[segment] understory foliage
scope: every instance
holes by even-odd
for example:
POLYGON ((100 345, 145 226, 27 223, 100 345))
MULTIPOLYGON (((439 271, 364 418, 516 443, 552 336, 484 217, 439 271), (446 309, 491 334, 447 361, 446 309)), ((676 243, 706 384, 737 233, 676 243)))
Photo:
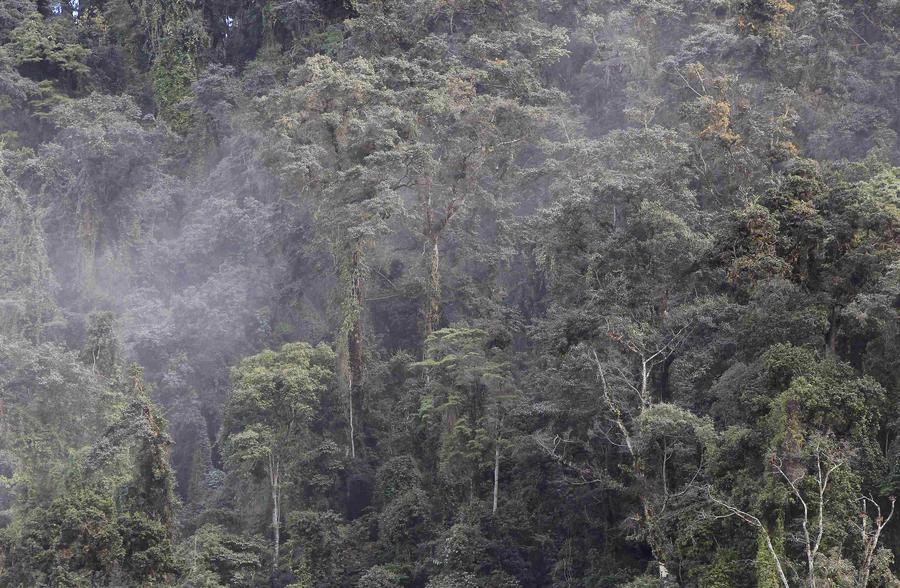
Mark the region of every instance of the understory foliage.
POLYGON ((0 587, 124 586, 325 588, 898 587, 900 459, 900 6, 895 0, 0 0, 0 587))

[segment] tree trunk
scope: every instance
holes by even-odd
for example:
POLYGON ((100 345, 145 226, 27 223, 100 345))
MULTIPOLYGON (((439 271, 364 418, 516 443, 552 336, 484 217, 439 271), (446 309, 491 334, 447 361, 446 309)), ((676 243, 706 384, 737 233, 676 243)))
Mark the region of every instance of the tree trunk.
POLYGON ((440 272, 440 258, 439 239, 444 225, 449 221, 449 217, 445 217, 441 220, 436 219, 432 201, 432 193, 433 181, 430 174, 425 174, 420 183, 419 199, 422 207, 423 235, 429 245, 429 278, 424 310, 425 332, 426 337, 433 333, 439 320, 441 287, 440 272))
POLYGON ((439 235, 433 232, 430 236, 431 247, 430 250, 430 266, 428 296, 426 304, 425 319, 425 334, 427 336, 434 332, 440 320, 441 304, 441 287, 440 262, 439 235))
POLYGON ((882 532, 894 516, 896 499, 893 495, 890 499, 890 511, 886 518, 882 516, 881 508, 872 499, 868 499, 875 506, 877 513, 873 520, 868 516, 866 498, 862 498, 862 520, 861 529, 863 548, 863 555, 859 573, 859 588, 866 588, 869 581, 872 563, 877 553, 879 543, 882 532), (871 532, 869 528, 870 522, 872 526, 871 532))
POLYGON ((353 386, 352 375, 350 374, 348 384, 349 422, 350 452, 351 458, 355 459, 355 433, 354 416, 353 393, 353 386))
POLYGON ((642 403, 642 408, 650 407, 651 401, 648 392, 648 388, 649 378, 652 367, 642 353, 641 360, 641 372, 640 395, 640 399, 642 403))
POLYGON ((274 504, 272 517, 272 521, 274 536, 274 549, 273 570, 277 572, 278 566, 280 543, 280 533, 279 516, 280 518, 279 506, 278 491, 273 488, 273 500, 274 504))
POLYGON ((829 322, 829 329, 827 334, 826 349, 826 353, 833 357, 836 356, 837 336, 839 324, 838 323, 837 310, 832 310, 831 320, 829 322))
POLYGON ((348 418, 350 430, 350 456, 355 459, 355 438, 356 420, 354 412, 359 404, 353 399, 362 377, 364 354, 364 327, 363 323, 364 293, 364 283, 361 270, 362 252, 362 245, 356 242, 350 256, 349 276, 350 286, 350 307, 347 311, 350 315, 350 323, 347 335, 347 360, 348 364, 346 373, 348 404, 348 418))
POLYGON ((280 476, 278 460, 270 454, 269 463, 269 468, 270 484, 272 503, 272 524, 274 540, 273 553, 273 574, 278 571, 278 567, 280 548, 280 476))
MULTIPOLYGON (((647 532, 647 542, 652 554, 656 559, 658 567, 658 571, 661 587, 667 588, 673 585, 672 578, 663 558, 663 550, 656 540, 655 536, 653 509, 646 498, 642 498, 641 503, 644 516, 644 526, 647 532)), ((642 484, 643 478, 638 469, 639 465, 637 461, 633 460, 637 478, 642 484)))
POLYGON ((672 586, 673 582, 667 567, 662 561, 658 562, 658 567, 660 582, 661 586, 667 587, 668 586, 672 586))
POLYGON ((499 482, 499 473, 500 451, 500 440, 498 436, 495 444, 494 465, 494 475, 493 494, 492 515, 496 515, 498 504, 499 482))
POLYGON ((771 541, 771 539, 767 531, 764 528, 765 537, 767 548, 773 558, 779 578, 781 581, 784 588, 790 588, 788 581, 780 560, 771 541))
POLYGON ((361 245, 357 244, 351 255, 351 290, 352 302, 355 306, 352 324, 349 335, 348 347, 350 363, 350 372, 353 378, 358 383, 361 379, 364 351, 363 311, 364 303, 364 284, 361 269, 361 260, 362 256, 361 245))

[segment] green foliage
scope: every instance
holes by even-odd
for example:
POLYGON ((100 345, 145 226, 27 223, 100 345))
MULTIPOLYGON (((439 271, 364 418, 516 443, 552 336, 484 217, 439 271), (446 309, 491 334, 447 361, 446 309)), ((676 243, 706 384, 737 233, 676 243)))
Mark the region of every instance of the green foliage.
POLYGON ((113 584, 126 578, 128 582, 155 582, 173 578, 180 570, 174 555, 170 532, 159 523, 140 513, 117 513, 113 501, 92 490, 73 489, 52 502, 46 510, 33 511, 16 537, 6 533, 4 548, 13 565, 4 570, 3 581, 11 584, 88 586, 97 581, 113 584))
POLYGON ((491 347, 491 342, 484 330, 461 326, 453 326, 432 333, 426 341, 426 359, 413 365, 428 371, 430 379, 423 397, 419 417, 423 424, 438 429, 429 432, 438 435, 441 442, 438 467, 444 482, 464 489, 468 486, 470 495, 493 455, 493 449, 503 435, 503 421, 515 399, 516 390, 509 371, 510 367, 503 350, 491 347))
POLYGON ((378 526, 380 540, 400 561, 412 559, 422 546, 424 542, 429 540, 433 533, 431 503, 428 496, 423 490, 414 489, 406 492, 390 502, 379 515, 378 526))
POLYGON ((98 373, 108 378, 115 378, 120 367, 120 344, 117 338, 116 322, 114 314, 109 312, 92 313, 88 318, 87 339, 86 345, 81 355, 82 362, 90 366, 93 373, 98 373))
POLYGON ((750 0, 601 2, 594 0, 209 0, 1 0, 0 5, 0 586, 364 587, 705 586, 895 586, 896 515, 882 531, 900 482, 900 164, 896 2, 750 0))
POLYGON ((30 338, 39 342, 45 329, 58 320, 58 309, 53 296, 56 287, 47 256, 43 231, 29 202, 12 181, 0 170, 0 243, 0 316, 0 331, 9 336, 30 338))
POLYGON ((18 563, 9 573, 10 580, 27 584, 88 585, 94 573, 110 578, 125 553, 118 530, 112 501, 91 491, 76 491, 56 499, 45 512, 36 513, 25 525, 21 538, 7 548, 11 551, 11 560, 18 563))
POLYGON ((2 425, 2 451, 8 468, 4 473, 7 483, 14 488, 15 506, 26 510, 40 506, 45 507, 63 491, 74 460, 83 453, 114 419, 116 412, 123 402, 123 395, 107 388, 71 354, 52 344, 33 346, 21 340, 0 338, 0 361, 6 367, 0 379, 0 398, 3 408, 0 418, 2 425))
POLYGON ((342 548, 345 544, 343 520, 341 516, 334 512, 308 511, 299 511, 291 514, 286 529, 292 539, 286 544, 291 553, 292 566, 311 586, 325 586, 340 576, 339 571, 343 562, 342 548))
POLYGON ((779 516, 774 531, 770 533, 769 531, 761 529, 758 534, 758 550, 755 563, 756 567, 756 580, 758 588, 776 588, 783 585, 777 573, 775 561, 767 545, 766 538, 766 533, 769 533, 769 537, 778 556, 784 558, 784 520, 779 516))
POLYGON ((64 21, 59 19, 50 19, 46 21, 38 12, 33 12, 10 33, 10 46, 13 57, 18 64, 39 64, 46 63, 56 67, 65 72, 76 74, 86 74, 90 69, 85 62, 90 54, 90 50, 77 42, 72 42, 72 36, 64 21))
POLYGON ((181 131, 187 130, 192 121, 191 113, 182 108, 182 102, 190 96, 190 88, 196 76, 195 68, 189 56, 179 51, 173 51, 170 55, 166 55, 164 59, 157 59, 152 71, 153 75, 155 95, 159 114, 165 120, 175 129, 181 131))
POLYGON ((361 577, 357 585, 360 588, 392 588, 405 585, 407 579, 403 574, 396 571, 389 565, 376 565, 365 572, 361 577))
POLYGON ((444 536, 439 539, 439 546, 436 562, 441 569, 452 571, 475 571, 483 561, 486 543, 478 528, 464 523, 459 523, 452 526, 444 536))
POLYGON ((216 586, 252 586, 256 576, 262 568, 264 560, 265 544, 261 539, 254 537, 247 537, 235 534, 217 524, 206 524, 195 531, 190 539, 183 547, 185 559, 189 562, 190 569, 186 576, 186 585, 207 587, 216 586))
POLYGON ((869 444, 881 418, 880 411, 885 399, 885 392, 881 385, 869 377, 858 378, 850 366, 827 359, 820 362, 811 352, 782 344, 769 350, 764 357, 770 383, 775 388, 784 390, 773 402, 772 418, 776 421, 773 444, 788 442, 788 436, 797 435, 803 440, 807 430, 818 431, 852 443, 855 448, 862 452, 861 459, 879 461, 881 452, 869 444))
POLYGON ((182 109, 182 102, 191 95, 191 85, 197 78, 203 48, 209 41, 208 33, 202 23, 202 17, 196 7, 182 0, 162 3, 145 0, 137 3, 134 9, 149 42, 152 59, 151 74, 153 93, 159 115, 177 131, 186 133, 191 122, 191 113, 182 109))
POLYGON ((475 575, 467 572, 453 572, 448 574, 443 574, 431 579, 427 585, 427 588, 479 588, 480 585, 475 575))
POLYGON ((404 455, 389 460, 380 466, 376 472, 375 485, 375 498, 377 502, 384 504, 389 503, 409 489, 419 487, 422 481, 422 475, 415 461, 410 456, 404 455))
POLYGON ((266 351, 245 359, 232 370, 233 392, 226 409, 222 436, 225 460, 229 467, 251 476, 260 476, 265 463, 270 455, 285 457, 309 442, 309 428, 316 418, 321 396, 328 390, 333 378, 334 353, 327 346, 321 345, 315 348, 305 343, 288 343, 276 351, 266 351))
POLYGON ((175 559, 171 533, 163 524, 141 512, 133 512, 121 515, 117 522, 123 550, 122 565, 134 581, 145 582, 152 579, 164 579, 174 577, 180 570, 179 562, 175 559))

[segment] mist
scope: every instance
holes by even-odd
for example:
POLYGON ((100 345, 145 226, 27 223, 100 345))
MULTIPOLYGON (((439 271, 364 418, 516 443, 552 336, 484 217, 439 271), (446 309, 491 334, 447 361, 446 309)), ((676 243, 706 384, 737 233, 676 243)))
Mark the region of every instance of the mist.
POLYGON ((539 2, 403 0, 4 0, 0 6, 0 586, 542 587, 895 586, 900 535, 893 513, 900 477, 900 199, 898 7, 890 1, 685 0, 539 2))

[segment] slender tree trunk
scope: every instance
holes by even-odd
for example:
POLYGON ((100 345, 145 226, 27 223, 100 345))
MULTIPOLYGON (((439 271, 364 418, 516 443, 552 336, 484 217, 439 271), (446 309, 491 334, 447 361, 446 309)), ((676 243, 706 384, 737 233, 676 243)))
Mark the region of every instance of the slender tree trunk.
MULTIPOLYGON (((624 418, 622 408, 613 399, 610 392, 603 365, 596 351, 592 351, 592 356, 597 369, 598 378, 605 403, 614 416, 613 420, 620 432, 623 443, 629 454, 634 477, 639 488, 646 488, 647 482, 642 462, 634 447, 632 440, 632 434, 624 418)), ((655 514, 648 497, 641 494, 640 501, 643 512, 643 526, 647 534, 647 543, 658 564, 658 570, 661 586, 666 587, 673 585, 674 583, 664 559, 664 549, 657 540, 655 526, 655 514)), ((652 361, 653 355, 649 359, 646 354, 640 353, 640 375, 638 392, 641 404, 635 417, 638 417, 653 404, 649 388, 651 371, 653 367, 652 361)), ((665 472, 663 472, 663 479, 665 484, 665 472)))
POLYGON ((430 236, 430 271, 429 278, 428 299, 426 303, 426 318, 425 325, 426 337, 434 332, 440 320, 441 304, 441 286, 440 261, 439 234, 433 232, 430 236))
POLYGON ((859 572, 859 588, 867 588, 871 571, 871 567, 878 548, 879 540, 884 529, 894 516, 896 499, 893 495, 890 499, 890 511, 886 518, 882 516, 880 506, 872 499, 862 498, 862 520, 861 529, 863 548, 863 554, 861 566, 859 572), (877 513, 873 520, 869 518, 867 500, 875 506, 877 513), (870 532, 869 524, 873 525, 870 532))
POLYGON ((768 550, 774 561, 779 578, 784 588, 790 588, 788 581, 780 560, 769 535, 767 531, 764 529, 766 544, 768 550))
POLYGON ((642 354, 641 359, 641 380, 640 389, 641 401, 644 407, 650 406, 651 400, 648 391, 649 378, 652 367, 647 360, 642 354))
POLYGON ((831 322, 828 334, 828 342, 827 349, 828 353, 832 356, 836 356, 837 339, 838 327, 838 320, 837 316, 834 316, 831 322))
POLYGON ((351 458, 355 458, 355 433, 354 416, 353 393, 353 383, 352 376, 350 374, 348 384, 349 419, 350 452, 351 458))
MULTIPOLYGON (((651 552, 657 561, 660 586, 666 588, 674 584, 667 566, 663 558, 663 550, 654 537, 655 531, 655 525, 653 509, 648 500, 642 497, 641 501, 644 517, 644 525, 648 533, 648 537, 647 541, 650 548, 651 552)), ((638 469, 640 465, 635 458, 634 462, 636 470, 636 476, 641 484, 644 480, 638 469)))
POLYGON ((279 523, 280 513, 280 508, 277 488, 273 488, 272 496, 273 498, 273 504, 272 523, 274 535, 274 548, 273 571, 277 571, 278 565, 280 546, 280 527, 279 523))
POLYGON ((351 295, 355 307, 353 321, 349 335, 348 345, 350 364, 350 373, 358 383, 361 379, 364 351, 364 335, 363 318, 364 296, 364 283, 361 268, 361 260, 362 256, 361 245, 357 243, 351 255, 351 295))
POLYGON ((498 507, 499 479, 500 448, 500 442, 499 435, 495 443, 494 462, 494 473, 493 494, 492 515, 496 515, 498 507))
POLYGON ((352 458, 356 458, 355 443, 356 418, 355 411, 359 403, 355 402, 354 397, 357 388, 362 379, 364 355, 364 326, 363 322, 364 294, 364 283, 361 266, 362 258, 362 247, 361 243, 355 243, 351 252, 348 269, 349 277, 349 302, 345 311, 349 315, 344 319, 350 321, 348 326, 345 322, 347 348, 345 373, 348 404, 348 419, 350 431, 350 453, 352 458))
POLYGON ((867 544, 864 552, 863 561, 859 573, 859 588, 867 588, 869 579, 872 558, 873 554, 869 552, 869 547, 867 544))
POLYGON ((658 564, 658 568, 660 580, 662 586, 672 586, 672 580, 670 576, 670 573, 666 565, 661 561, 658 564))
POLYGON ((439 240, 443 226, 450 218, 437 219, 433 206, 432 197, 433 180, 430 174, 425 174, 420 183, 419 199, 422 207, 423 235, 429 247, 428 259, 429 278, 424 310, 425 332, 426 337, 433 333, 439 321, 440 315, 441 278, 440 273, 440 255, 439 240))
POLYGON ((274 456, 270 454, 269 459, 269 468, 270 484, 272 503, 272 524, 274 540, 273 551, 273 575, 278 569, 280 547, 280 465, 278 461, 274 456))

